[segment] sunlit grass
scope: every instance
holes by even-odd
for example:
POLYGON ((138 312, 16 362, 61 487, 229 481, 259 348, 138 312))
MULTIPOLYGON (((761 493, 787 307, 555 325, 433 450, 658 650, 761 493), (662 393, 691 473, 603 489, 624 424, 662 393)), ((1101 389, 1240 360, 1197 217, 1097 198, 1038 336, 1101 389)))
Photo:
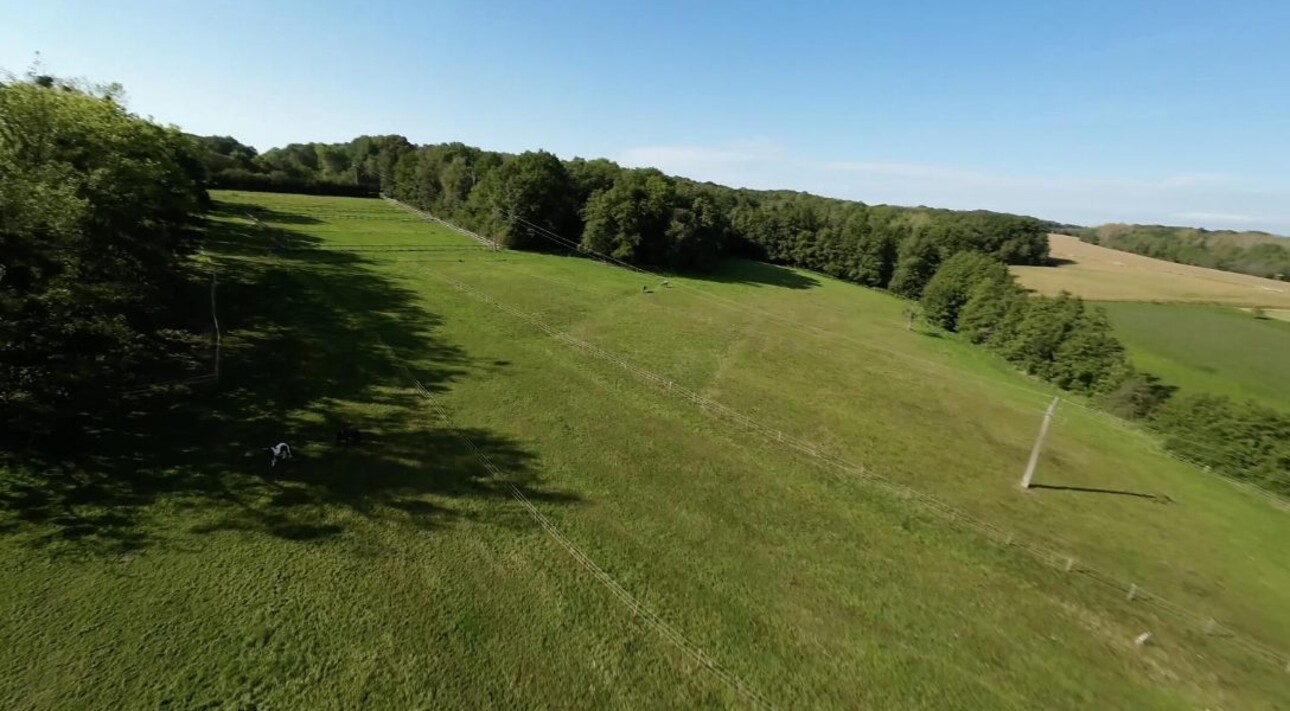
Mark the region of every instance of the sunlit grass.
POLYGON ((1037 481, 1066 488, 1021 492, 1015 487, 1049 393, 991 356, 952 339, 907 329, 895 298, 804 272, 733 260, 708 279, 671 277, 671 286, 582 258, 493 252, 378 201, 226 193, 217 261, 227 285, 228 367, 218 395, 196 393, 140 421, 165 451, 130 468, 168 486, 134 487, 111 534, 69 537, 59 517, 91 511, 75 500, 64 515, 45 502, 7 520, 0 597, 0 700, 6 707, 258 705, 268 707, 632 707, 747 706, 751 702, 645 624, 538 527, 481 466, 458 434, 476 443, 567 537, 636 598, 772 704, 781 707, 1270 708, 1290 701, 1281 668, 1060 569, 1038 564, 908 502, 820 467, 810 459, 728 423, 449 285, 449 278, 851 461, 1204 613, 1276 647, 1290 646, 1288 515, 1157 453, 1150 444, 1072 406, 1061 408, 1037 481), (254 450, 280 435, 299 445, 300 457, 279 472, 254 450), (329 441, 340 420, 365 428, 371 441, 346 449, 329 441), (415 376, 452 412, 451 424, 436 418, 410 383, 415 376), (1149 628, 1158 644, 1138 650, 1131 640, 1149 628), (238 213, 259 205, 263 229, 238 213))

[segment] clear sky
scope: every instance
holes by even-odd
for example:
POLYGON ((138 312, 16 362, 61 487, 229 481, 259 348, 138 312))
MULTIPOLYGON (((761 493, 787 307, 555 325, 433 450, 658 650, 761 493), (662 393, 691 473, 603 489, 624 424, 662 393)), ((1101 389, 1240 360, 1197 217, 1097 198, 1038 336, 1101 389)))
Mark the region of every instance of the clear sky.
POLYGON ((457 141, 497 150, 547 149, 563 157, 602 157, 737 186, 798 189, 870 202, 1004 210, 1075 222, 1137 221, 1290 232, 1290 0, 1263 2, 976 0, 968 2, 553 2, 284 1, 187 2, 0 0, 0 67, 22 72, 39 50, 48 73, 124 84, 132 110, 196 133, 231 135, 262 149, 294 141, 345 141, 359 134, 400 133, 417 143, 457 141))

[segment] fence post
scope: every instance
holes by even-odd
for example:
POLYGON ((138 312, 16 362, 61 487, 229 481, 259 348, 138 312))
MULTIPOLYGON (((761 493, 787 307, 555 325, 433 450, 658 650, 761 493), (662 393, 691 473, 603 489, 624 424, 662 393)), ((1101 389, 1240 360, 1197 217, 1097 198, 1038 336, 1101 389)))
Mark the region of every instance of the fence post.
POLYGON ((217 314, 216 292, 217 280, 216 272, 212 270, 211 279, 211 289, 210 293, 211 313, 214 329, 215 348, 214 351, 214 380, 218 384, 220 377, 220 368, 222 340, 217 314))

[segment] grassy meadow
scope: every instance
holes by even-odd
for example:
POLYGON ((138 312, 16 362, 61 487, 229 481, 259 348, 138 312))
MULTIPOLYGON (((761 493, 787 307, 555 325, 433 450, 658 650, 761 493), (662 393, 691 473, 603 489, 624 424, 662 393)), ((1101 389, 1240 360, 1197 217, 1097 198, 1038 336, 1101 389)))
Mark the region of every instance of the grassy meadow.
POLYGON ((1015 266, 1010 269, 1024 287, 1052 296, 1064 290, 1095 301, 1148 301, 1200 303, 1290 309, 1290 283, 1241 274, 1165 261, 1086 243, 1074 236, 1053 234, 1049 236, 1051 256, 1060 262, 1057 266, 1015 266))
POLYGON ((219 274, 225 364, 219 388, 160 389, 124 401, 92 438, 111 455, 67 453, 46 463, 7 463, 0 485, 0 707, 29 709, 195 707, 328 708, 518 707, 1285 708, 1290 702, 1285 662, 1249 652, 1248 643, 1290 650, 1290 516, 1261 499, 1163 455, 1149 439, 1070 403, 1061 407, 1031 492, 1016 486, 1051 391, 987 353, 952 338, 905 328, 900 299, 802 271, 733 259, 709 277, 657 279, 577 257, 493 251, 378 200, 222 192, 205 259, 219 274), (1041 564, 923 508, 732 424, 451 285, 453 281, 772 426, 1071 558, 1077 570, 1041 564), (577 549, 685 640, 678 646, 581 564, 509 493, 511 484, 577 549), (1080 568, 1116 575, 1223 626, 1214 632, 1093 582, 1080 568), (297 446, 297 458, 273 469, 259 450, 281 438, 297 446), (364 428, 368 441, 342 448, 330 436, 341 421, 364 428), (419 381, 452 416, 445 421, 413 385, 419 381), (1149 629, 1154 642, 1139 649, 1132 640, 1149 629))
POLYGON ((1106 307, 1119 336, 1129 349, 1131 358, 1135 365, 1188 392, 1208 392, 1230 396, 1236 399, 1253 399, 1273 407, 1290 408, 1290 323, 1271 318, 1256 319, 1250 312, 1231 308, 1142 303, 1106 303, 1106 307))

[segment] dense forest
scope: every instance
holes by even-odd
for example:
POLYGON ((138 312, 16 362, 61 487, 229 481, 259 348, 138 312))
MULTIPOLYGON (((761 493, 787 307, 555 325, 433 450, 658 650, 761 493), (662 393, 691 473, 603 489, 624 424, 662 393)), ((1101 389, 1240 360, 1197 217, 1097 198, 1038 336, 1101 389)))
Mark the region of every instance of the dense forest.
POLYGON ((191 357, 197 340, 184 304, 192 302, 201 213, 208 208, 207 187, 349 195, 387 195, 490 235, 510 248, 599 253, 633 264, 700 272, 726 256, 744 256, 810 269, 919 300, 925 321, 998 353, 1026 372, 1068 390, 1088 394, 1119 414, 1147 421, 1167 433, 1167 446, 1221 472, 1290 492, 1290 420, 1247 403, 1175 394, 1149 374, 1133 372, 1102 311, 1068 295, 1053 298, 1030 295, 1013 283, 1005 264, 1037 264, 1047 260, 1046 222, 1016 215, 870 205, 794 192, 740 190, 673 177, 652 169, 627 169, 605 159, 562 160, 549 153, 501 154, 455 143, 416 147, 401 136, 362 137, 345 144, 297 144, 260 153, 230 137, 190 137, 132 115, 106 90, 33 77, 0 85, 0 409, 6 439, 33 439, 56 432, 124 389, 191 357))
POLYGON ((740 254, 816 270, 841 278, 917 298, 939 263, 962 251, 981 252, 1009 264, 1038 264, 1047 261, 1046 223, 1029 217, 995 213, 878 206, 793 192, 741 190, 669 176, 654 169, 628 169, 604 159, 565 161, 543 151, 507 155, 457 143, 416 146, 399 136, 364 136, 344 144, 294 144, 260 153, 228 137, 201 137, 212 187, 369 195, 381 193, 489 235, 512 249, 565 250, 570 242, 633 264, 688 270, 705 270, 723 255, 740 254))
POLYGON ((1077 230, 1071 233, 1090 243, 1168 261, 1241 273, 1262 277, 1290 281, 1290 238, 1279 237, 1262 232, 1214 231, 1194 228, 1148 225, 1110 224, 1094 228, 1077 230))
POLYGON ((0 440, 23 445, 71 425, 147 373, 164 372, 170 362, 190 355, 194 344, 183 307, 191 279, 189 255, 197 248, 195 224, 208 202, 199 148, 181 133, 130 115, 116 100, 116 88, 85 87, 35 75, 23 81, 0 84, 0 406, 0 440))

